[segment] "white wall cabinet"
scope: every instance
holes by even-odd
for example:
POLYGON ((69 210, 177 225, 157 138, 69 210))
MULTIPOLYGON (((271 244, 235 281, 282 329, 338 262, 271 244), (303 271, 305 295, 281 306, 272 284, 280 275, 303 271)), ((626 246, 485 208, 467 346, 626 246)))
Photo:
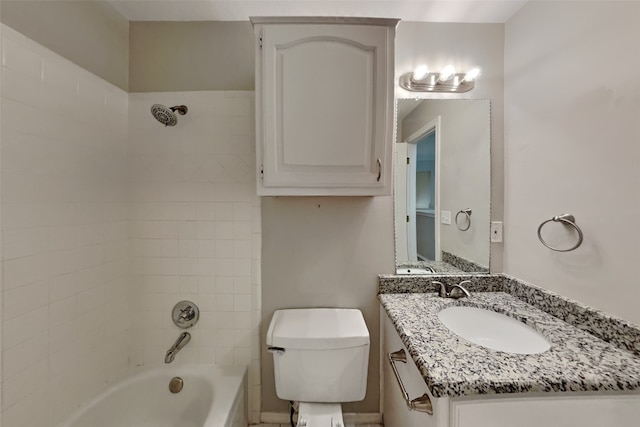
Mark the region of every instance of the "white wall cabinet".
POLYGON ((258 195, 356 195, 367 196, 391 194, 393 111, 394 45, 396 20, 387 19, 339 18, 252 18, 256 39, 256 126, 258 181, 258 195))
POLYGON ((445 397, 436 399, 429 393, 426 385, 417 367, 413 362, 385 311, 381 307, 381 319, 383 331, 383 418, 385 427, 576 427, 637 427, 640 419, 640 394, 600 393, 591 393, 587 392, 483 395, 451 398, 445 397), (407 364, 396 363, 400 376, 411 399, 421 396, 425 392, 430 396, 434 415, 409 410, 406 404, 388 360, 387 354, 403 348, 407 354, 407 364))

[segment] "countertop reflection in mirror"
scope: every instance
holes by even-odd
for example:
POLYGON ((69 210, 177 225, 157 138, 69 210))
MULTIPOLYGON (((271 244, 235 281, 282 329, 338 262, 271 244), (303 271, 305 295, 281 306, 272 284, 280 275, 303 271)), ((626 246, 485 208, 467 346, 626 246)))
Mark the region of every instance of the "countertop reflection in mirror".
POLYGON ((486 100, 418 99, 399 99, 397 105, 396 142, 394 146, 396 163, 395 168, 395 223, 397 272, 402 273, 408 267, 432 267, 437 273, 488 272, 490 263, 490 102, 486 100))

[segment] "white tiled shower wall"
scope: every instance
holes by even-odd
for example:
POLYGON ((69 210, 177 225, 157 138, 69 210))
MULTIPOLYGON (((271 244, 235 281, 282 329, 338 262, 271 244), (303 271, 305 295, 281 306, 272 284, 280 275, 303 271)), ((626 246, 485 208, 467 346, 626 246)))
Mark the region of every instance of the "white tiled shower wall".
POLYGON ((260 205, 254 189, 253 92, 206 92, 135 94, 129 95, 8 28, 2 25, 2 200, 1 213, 3 278, 2 289, 2 426, 50 427, 65 417, 79 404, 119 378, 130 368, 163 363, 164 353, 181 332, 170 320, 170 308, 181 299, 193 300, 202 310, 199 324, 192 330, 193 340, 177 355, 175 363, 210 363, 249 366, 250 419, 258 421, 260 406, 258 324, 260 317, 260 205), (174 128, 165 128, 151 117, 149 109, 152 103, 186 104, 190 109, 174 128))
POLYGON ((7 27, 2 26, 2 155, 1 159, 3 296, 2 323, 2 423, 4 427, 54 425, 88 396, 98 393, 107 383, 118 379, 128 367, 129 326, 128 303, 129 283, 127 221, 126 142, 128 94, 65 60, 7 27))
POLYGON ((165 352, 182 331, 172 323, 170 312, 176 302, 185 299, 195 302, 201 310, 199 323, 191 330, 192 340, 176 357, 176 363, 215 363, 220 366, 249 366, 249 403, 251 419, 257 422, 259 414, 259 394, 260 386, 258 340, 260 309, 260 202, 255 191, 254 92, 162 92, 130 95, 129 114, 129 156, 131 176, 131 226, 130 231, 133 259, 135 319, 132 323, 132 364, 139 366, 163 363, 165 352), (184 104, 190 109, 185 116, 179 116, 176 127, 166 127, 154 120, 149 110, 155 102, 169 106, 184 104))

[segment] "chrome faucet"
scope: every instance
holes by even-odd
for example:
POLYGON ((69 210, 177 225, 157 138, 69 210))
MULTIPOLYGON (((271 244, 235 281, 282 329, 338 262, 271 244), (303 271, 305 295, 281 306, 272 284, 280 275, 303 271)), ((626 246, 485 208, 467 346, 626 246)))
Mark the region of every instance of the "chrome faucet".
POLYGON ((447 291, 447 286, 441 282, 437 281, 430 282, 435 285, 439 285, 439 296, 443 298, 452 298, 456 299, 464 297, 470 298, 471 294, 462 286, 463 284, 472 283, 469 279, 452 286, 450 291, 447 291))
POLYGON ((165 359, 165 363, 169 363, 173 362, 177 353, 190 341, 191 337, 190 333, 186 332, 182 332, 179 336, 175 343, 170 347, 166 354, 165 359))

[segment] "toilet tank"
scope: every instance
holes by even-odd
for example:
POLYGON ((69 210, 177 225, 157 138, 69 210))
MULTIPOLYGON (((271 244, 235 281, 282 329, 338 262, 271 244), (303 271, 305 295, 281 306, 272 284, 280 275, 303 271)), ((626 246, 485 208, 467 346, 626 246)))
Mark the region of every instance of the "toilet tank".
POLYGON ((310 402, 346 402, 363 400, 365 396, 370 342, 369 333, 361 312, 356 309, 291 309, 275 311, 266 336, 266 343, 273 355, 276 391, 279 398, 287 400, 310 402))

